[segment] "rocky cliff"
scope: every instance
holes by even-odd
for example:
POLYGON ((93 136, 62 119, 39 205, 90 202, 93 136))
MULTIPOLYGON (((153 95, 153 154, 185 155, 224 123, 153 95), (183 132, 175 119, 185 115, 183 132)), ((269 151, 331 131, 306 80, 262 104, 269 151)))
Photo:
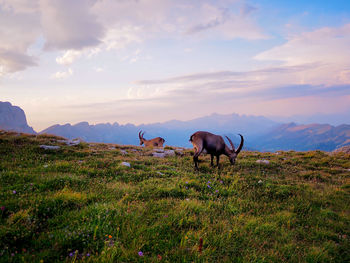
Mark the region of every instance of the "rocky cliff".
POLYGON ((21 108, 17 106, 13 106, 11 103, 7 102, 0 102, 0 129, 5 130, 9 130, 26 133, 35 133, 35 132, 32 127, 30 127, 27 123, 26 117, 24 112, 21 108))

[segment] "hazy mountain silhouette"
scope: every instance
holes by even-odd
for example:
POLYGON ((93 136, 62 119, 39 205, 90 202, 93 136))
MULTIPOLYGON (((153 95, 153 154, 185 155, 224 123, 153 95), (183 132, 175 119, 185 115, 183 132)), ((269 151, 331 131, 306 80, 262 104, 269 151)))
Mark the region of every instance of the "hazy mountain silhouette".
POLYGON ((11 103, 7 102, 0 102, 0 129, 6 130, 10 130, 19 132, 28 133, 35 133, 35 132, 32 127, 28 126, 25 114, 23 110, 19 107, 17 106, 13 106, 11 103))
POLYGON ((228 115, 212 114, 212 115, 188 121, 180 121, 174 120, 162 123, 135 125, 131 124, 121 125, 117 123, 111 124, 104 124, 90 125, 86 122, 82 122, 74 125, 69 124, 52 126, 39 133, 49 133, 54 134, 68 138, 74 138, 79 137, 90 142, 100 142, 126 144, 139 144, 138 133, 141 130, 146 131, 145 136, 146 139, 159 136, 165 138, 165 145, 191 147, 189 140, 190 135, 199 130, 204 130, 223 135, 231 135, 234 142, 236 138, 239 144, 239 138, 238 133, 244 134, 248 147, 250 141, 261 134, 267 132, 279 124, 266 118, 262 117, 233 114, 228 115))
MULTIPOLYGON (((173 120, 161 123, 135 125, 131 124, 121 125, 116 122, 112 124, 107 123, 91 125, 87 122, 81 122, 74 125, 69 124, 59 125, 54 125, 40 132, 58 135, 71 139, 76 138, 80 138, 88 142, 98 142, 137 145, 139 144, 138 133, 141 129, 146 132, 144 136, 147 139, 160 136, 166 140, 165 145, 174 146, 192 147, 189 141, 190 135, 199 130, 203 130, 222 135, 227 135, 232 139, 235 145, 239 144, 240 139, 238 133, 242 134, 245 139, 244 149, 264 151, 289 150, 305 151, 310 150, 317 150, 332 151, 341 147, 350 145, 350 125, 344 124, 338 126, 334 126, 327 124, 316 124, 300 125, 293 123, 282 124, 261 116, 255 116, 232 114, 223 115, 221 114, 212 114, 212 115, 194 119, 189 121, 183 121, 173 120)), ((28 126, 25 115, 23 110, 16 106, 12 106, 9 102, 0 102, 0 129, 29 133, 35 133, 34 129, 28 126)))
POLYGON ((316 150, 332 151, 338 148, 345 146, 350 145, 350 125, 345 124, 337 126, 332 126, 328 124, 320 124, 298 125, 294 123, 289 123, 278 126, 278 127, 257 139, 254 143, 258 149, 267 151, 284 150, 295 150, 299 151, 316 150))

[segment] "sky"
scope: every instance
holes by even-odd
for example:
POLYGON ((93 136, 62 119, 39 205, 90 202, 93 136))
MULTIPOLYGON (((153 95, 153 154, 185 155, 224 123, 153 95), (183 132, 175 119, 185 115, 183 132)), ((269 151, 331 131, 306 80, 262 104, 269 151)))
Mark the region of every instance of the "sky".
POLYGON ((52 125, 87 121, 92 124, 111 122, 141 124, 160 122, 174 119, 187 120, 216 113, 223 114, 233 113, 271 117, 276 119, 302 121, 312 120, 312 116, 321 116, 324 122, 350 123, 350 0, 297 0, 291 1, 269 0, 48 0, 0 0, 0 101, 8 101, 24 110, 29 124, 38 132, 52 125))

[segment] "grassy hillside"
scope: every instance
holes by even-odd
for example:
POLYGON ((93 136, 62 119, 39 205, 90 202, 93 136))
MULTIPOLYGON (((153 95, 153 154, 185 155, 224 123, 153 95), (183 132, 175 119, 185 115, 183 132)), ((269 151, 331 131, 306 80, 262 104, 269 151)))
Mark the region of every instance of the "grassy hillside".
POLYGON ((22 135, 0 132, 0 262, 53 262, 58 261, 75 262, 79 261, 88 262, 350 262, 350 156, 340 153, 330 155, 320 151, 264 153, 242 151, 234 167, 230 165, 226 157, 221 157, 221 170, 209 167, 209 157, 201 157, 200 172, 194 172, 190 149, 182 156, 158 158, 150 156, 151 151, 143 148, 103 144, 80 144, 72 147, 58 141, 62 138, 43 135, 22 135), (56 150, 47 150, 40 148, 41 144, 61 146, 56 150), (122 166, 121 162, 129 162, 132 167, 122 166), (255 162, 258 160, 269 160, 268 164, 255 162))

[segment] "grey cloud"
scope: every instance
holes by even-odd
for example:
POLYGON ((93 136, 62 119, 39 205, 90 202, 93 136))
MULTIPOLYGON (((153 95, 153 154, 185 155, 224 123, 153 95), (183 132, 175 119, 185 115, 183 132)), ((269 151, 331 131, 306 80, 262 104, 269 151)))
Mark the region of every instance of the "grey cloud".
POLYGON ((350 85, 337 85, 333 86, 315 85, 290 85, 269 89, 262 91, 256 92, 255 95, 266 99, 272 99, 291 98, 295 97, 314 96, 324 96, 328 97, 333 96, 337 96, 350 95, 350 85))
POLYGON ((205 23, 195 25, 189 28, 186 32, 186 34, 194 34, 203 31, 213 28, 214 28, 226 22, 226 21, 228 17, 228 9, 221 9, 220 16, 205 23))
POLYGON ((261 74, 284 73, 289 73, 301 71, 321 66, 321 64, 317 63, 308 63, 310 64, 305 64, 297 66, 288 66, 274 67, 257 70, 243 72, 229 71, 221 71, 205 73, 200 73, 188 75, 180 76, 172 78, 165 79, 151 80, 144 80, 136 81, 135 84, 142 85, 150 85, 167 84, 182 83, 194 81, 212 80, 216 80, 220 82, 227 78, 238 77, 246 77, 251 76, 257 74, 261 74))
POLYGON ((35 58, 24 53, 22 53, 6 50, 1 50, 0 48, 0 67, 2 66, 5 73, 12 73, 18 71, 24 70, 28 67, 37 65, 36 58, 35 58))
POLYGON ((96 17, 91 12, 92 7, 96 1, 74 0, 75 1, 65 0, 41 0, 42 22, 44 30, 44 34, 47 41, 45 47, 47 49, 76 49, 78 50, 87 47, 95 46, 101 43, 100 39, 104 36, 104 27, 98 23, 96 17))

